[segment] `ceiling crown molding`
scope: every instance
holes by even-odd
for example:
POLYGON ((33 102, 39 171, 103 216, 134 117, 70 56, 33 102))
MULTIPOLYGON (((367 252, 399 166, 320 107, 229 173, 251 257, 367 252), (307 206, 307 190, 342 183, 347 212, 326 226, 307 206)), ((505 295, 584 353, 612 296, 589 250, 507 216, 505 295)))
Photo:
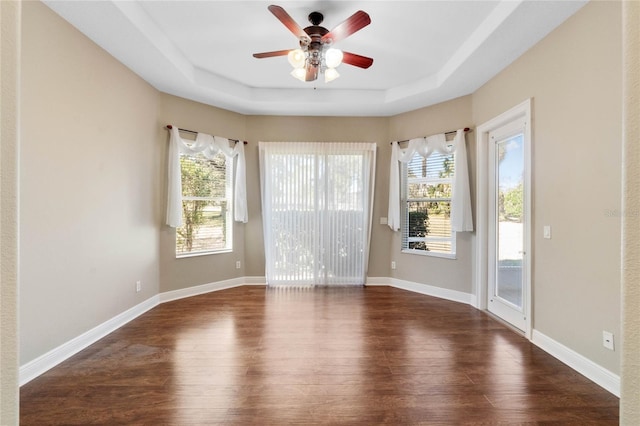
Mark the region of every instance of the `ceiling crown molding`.
MULTIPOLYGON (((452 54, 423 76, 418 69, 409 82, 388 74, 380 76, 386 80, 384 85, 378 82, 370 88, 355 86, 355 80, 320 86, 308 83, 286 87, 262 87, 257 83, 253 85, 203 67, 182 50, 178 43, 167 35, 167 29, 150 16, 150 8, 161 8, 172 2, 130 2, 116 1, 82 2, 44 0, 45 4, 159 91, 244 114, 259 115, 362 116, 389 116, 427 106, 472 93, 516 59, 584 5, 587 1, 511 1, 485 2, 488 13, 475 21, 465 21, 474 27, 463 40, 451 46, 452 54)), ((383 10, 391 2, 354 2, 356 8, 371 11, 372 24, 366 36, 368 43, 384 45, 384 35, 395 25, 385 21, 383 10)), ((421 28, 401 27, 406 33, 407 43, 416 45, 406 47, 420 55, 429 55, 428 51, 422 52, 421 28)), ((377 50, 374 66, 400 60, 393 51, 377 50)), ((268 19, 268 12, 261 2, 251 2, 251 7, 268 19)), ((233 31, 243 32, 243 25, 220 29, 230 38, 234 37, 233 31)), ((208 3, 207 7, 214 8, 216 2, 190 2, 182 7, 205 7, 201 3, 208 3)), ((247 67, 242 64, 223 64, 232 76, 234 66, 239 71, 247 67)), ((399 78, 404 71, 400 62, 394 71, 399 78)), ((222 2, 228 8, 231 3, 243 4, 246 9, 248 2, 222 2)), ((258 73, 262 63, 249 65, 258 73)), ((224 59, 226 52, 209 52, 224 59)), ((280 30, 275 22, 270 22, 275 33, 280 30)), ((455 30, 456 22, 450 22, 451 27, 455 30)))

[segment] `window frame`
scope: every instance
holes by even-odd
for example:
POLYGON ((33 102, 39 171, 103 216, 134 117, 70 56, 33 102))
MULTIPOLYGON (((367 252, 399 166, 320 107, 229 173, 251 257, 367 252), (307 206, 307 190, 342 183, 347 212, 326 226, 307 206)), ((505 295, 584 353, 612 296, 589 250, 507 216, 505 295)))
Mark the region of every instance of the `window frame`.
MULTIPOLYGON (((407 232, 409 210, 408 206, 410 202, 439 202, 446 201, 452 204, 453 187, 456 169, 450 177, 442 178, 437 178, 421 177, 416 179, 429 185, 450 184, 452 189, 452 196, 444 198, 440 197, 436 198, 408 198, 409 176, 408 177, 409 165, 413 158, 407 163, 401 163, 401 212, 401 253, 412 254, 439 258, 452 259, 457 259, 456 243, 457 237, 455 230, 451 230, 451 237, 447 238, 431 236, 421 237, 409 237, 407 232), (433 251, 408 248, 408 243, 411 242, 410 238, 414 241, 443 241, 450 242, 451 252, 437 252, 433 251)), ((451 153, 453 163, 455 164, 455 153, 451 153)), ((415 152, 414 157, 420 155, 415 152)))
MULTIPOLYGON (((175 240, 174 251, 176 259, 212 255, 233 252, 233 210, 234 206, 233 201, 233 176, 234 158, 226 156, 221 150, 215 155, 221 155, 225 160, 225 197, 207 197, 185 196, 181 194, 181 204, 185 201, 206 201, 215 202, 226 201, 227 205, 225 221, 225 247, 223 248, 201 250, 182 253, 178 253, 178 230, 180 227, 174 229, 175 240)), ((180 158, 187 156, 189 157, 204 156, 200 153, 184 153, 180 152, 180 158)), ((182 167, 179 172, 182 173, 182 167)))

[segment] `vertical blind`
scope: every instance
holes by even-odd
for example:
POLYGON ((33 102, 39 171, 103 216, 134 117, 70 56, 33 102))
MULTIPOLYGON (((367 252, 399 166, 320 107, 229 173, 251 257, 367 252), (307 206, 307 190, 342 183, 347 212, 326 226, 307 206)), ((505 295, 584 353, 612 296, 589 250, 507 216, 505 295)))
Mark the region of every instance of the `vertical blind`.
POLYGON ((365 283, 369 248, 374 181, 376 145, 372 143, 260 142, 260 166, 267 283, 273 286, 360 285, 365 283))

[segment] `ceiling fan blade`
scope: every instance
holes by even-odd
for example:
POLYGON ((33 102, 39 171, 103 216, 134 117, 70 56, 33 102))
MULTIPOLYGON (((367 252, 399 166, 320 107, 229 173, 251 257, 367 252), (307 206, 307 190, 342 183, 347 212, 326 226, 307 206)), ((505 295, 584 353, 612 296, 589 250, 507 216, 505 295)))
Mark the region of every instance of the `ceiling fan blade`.
POLYGON ((253 54, 253 57, 258 58, 265 58, 281 56, 286 56, 290 52, 290 48, 286 50, 282 50, 266 52, 256 53, 253 54))
POLYGON ((371 19, 367 13, 361 10, 355 13, 350 17, 338 25, 328 33, 321 37, 322 42, 325 43, 330 40, 334 43, 340 41, 363 28, 371 23, 371 19))
POLYGON ((373 59, 371 58, 343 51, 343 63, 358 67, 365 69, 369 68, 373 63, 373 59))
POLYGON ((307 35, 304 31, 293 19, 282 7, 275 5, 268 6, 268 10, 279 20, 298 38, 307 37, 307 35))

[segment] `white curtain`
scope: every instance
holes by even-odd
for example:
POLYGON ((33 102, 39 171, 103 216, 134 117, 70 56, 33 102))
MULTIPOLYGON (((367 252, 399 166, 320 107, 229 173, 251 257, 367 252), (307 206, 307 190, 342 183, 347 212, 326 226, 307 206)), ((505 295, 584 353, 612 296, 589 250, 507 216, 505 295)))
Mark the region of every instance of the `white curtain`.
POLYGON ((246 169, 244 147, 244 142, 237 142, 233 148, 229 146, 229 140, 221 137, 198 133, 194 142, 186 141, 181 138, 177 127, 172 125, 170 141, 168 169, 168 198, 166 220, 167 225, 179 228, 182 224, 182 189, 180 165, 180 153, 200 153, 210 160, 220 151, 230 158, 237 157, 236 164, 234 188, 234 217, 235 221, 246 223, 248 219, 246 192, 246 169))
POLYGON ((420 155, 425 158, 435 151, 445 154, 455 153, 454 158, 454 166, 455 174, 452 188, 451 217, 452 231, 457 232, 473 231, 468 170, 464 129, 456 130, 456 134, 452 141, 446 141, 446 134, 439 134, 423 138, 418 138, 410 140, 406 149, 401 149, 397 141, 392 143, 392 150, 390 168, 389 193, 388 224, 392 230, 399 231, 401 227, 400 210, 401 201, 400 196, 400 163, 408 163, 415 154, 420 155))
POLYGON ((355 285, 364 285, 368 261, 374 186, 376 147, 375 143, 269 142, 259 142, 260 168, 267 283, 272 286, 355 285))

